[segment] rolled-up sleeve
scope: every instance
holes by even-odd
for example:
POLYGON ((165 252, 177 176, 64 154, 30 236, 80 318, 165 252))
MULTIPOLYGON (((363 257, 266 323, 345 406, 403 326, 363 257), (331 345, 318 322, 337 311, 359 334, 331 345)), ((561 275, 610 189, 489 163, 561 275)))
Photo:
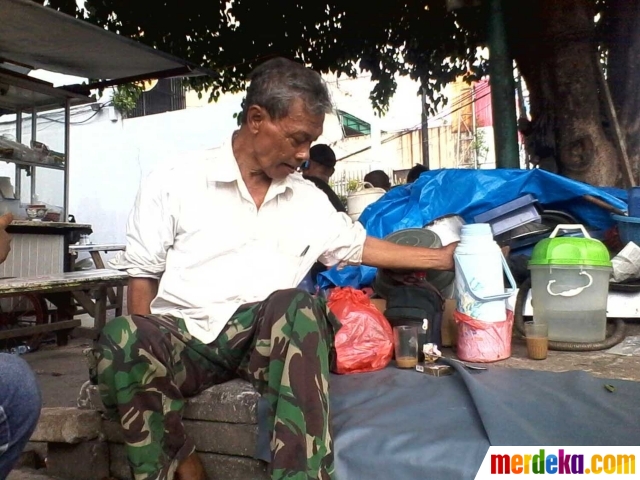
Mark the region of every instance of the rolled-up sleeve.
POLYGON ((352 221, 348 214, 332 211, 327 213, 321 222, 321 230, 325 239, 324 248, 324 253, 317 259, 326 266, 331 266, 339 264, 357 265, 361 263, 364 244, 367 236, 365 229, 361 223, 352 221))
POLYGON ((113 268, 125 271, 132 277, 160 278, 165 270, 167 250, 173 245, 175 234, 175 219, 170 200, 170 194, 166 186, 170 184, 161 172, 153 172, 142 184, 138 193, 127 223, 126 250, 118 254, 109 264, 113 268))

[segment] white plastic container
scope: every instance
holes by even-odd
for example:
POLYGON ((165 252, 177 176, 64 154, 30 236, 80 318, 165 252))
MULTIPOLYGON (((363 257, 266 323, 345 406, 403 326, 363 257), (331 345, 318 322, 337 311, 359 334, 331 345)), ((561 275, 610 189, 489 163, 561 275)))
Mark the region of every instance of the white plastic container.
POLYGON ((457 311, 479 321, 491 323, 500 322, 507 320, 506 299, 512 295, 516 288, 514 280, 498 245, 494 240, 490 224, 463 225, 461 232, 461 240, 455 251, 454 257, 456 274, 455 278, 457 311), (505 291, 503 272, 507 274, 512 289, 505 291))
POLYGON ((347 200, 347 209, 349 217, 354 221, 358 220, 360 215, 367 206, 381 198, 386 192, 384 189, 375 187, 368 182, 364 182, 360 189, 348 195, 347 200), (371 188, 363 188, 368 184, 371 188))
POLYGON ((583 343, 604 341, 606 336, 607 304, 610 277, 612 270, 608 250, 602 243, 590 237, 582 225, 559 225, 549 238, 538 243, 534 249, 530 263, 532 302, 534 322, 548 324, 549 340, 555 341, 583 343), (555 237, 559 230, 574 230, 581 229, 585 238, 565 237, 555 237))

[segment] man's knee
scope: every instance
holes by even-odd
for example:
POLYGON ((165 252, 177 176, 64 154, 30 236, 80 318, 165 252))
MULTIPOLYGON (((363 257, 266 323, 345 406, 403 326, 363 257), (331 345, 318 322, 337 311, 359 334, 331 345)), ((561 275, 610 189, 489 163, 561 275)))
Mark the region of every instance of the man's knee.
POLYGON ((110 343, 120 344, 125 337, 131 337, 131 335, 135 335, 137 329, 130 316, 120 316, 108 321, 100 334, 100 343, 104 343, 105 340, 110 343))
POLYGON ((102 331, 95 345, 87 354, 90 376, 90 380, 95 384, 99 383, 98 375, 103 375, 110 372, 113 374, 116 370, 113 369, 114 362, 117 364, 121 363, 125 357, 132 359, 138 355, 138 348, 134 348, 142 339, 140 333, 132 317, 128 316, 126 317, 117 317, 108 322, 102 331), (125 356, 123 350, 127 352, 125 356))

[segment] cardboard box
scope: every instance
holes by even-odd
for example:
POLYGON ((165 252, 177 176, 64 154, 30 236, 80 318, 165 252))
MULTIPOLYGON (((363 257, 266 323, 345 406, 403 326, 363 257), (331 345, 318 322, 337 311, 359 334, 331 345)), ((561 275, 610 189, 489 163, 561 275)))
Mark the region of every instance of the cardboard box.
POLYGON ((445 307, 443 315, 441 331, 442 341, 442 345, 446 347, 455 346, 457 341, 457 326, 453 317, 453 314, 456 308, 456 303, 455 299, 447 299, 445 302, 445 307))
POLYGON ((372 298, 370 299, 374 306, 375 306, 383 315, 386 309, 386 299, 378 298, 372 298))

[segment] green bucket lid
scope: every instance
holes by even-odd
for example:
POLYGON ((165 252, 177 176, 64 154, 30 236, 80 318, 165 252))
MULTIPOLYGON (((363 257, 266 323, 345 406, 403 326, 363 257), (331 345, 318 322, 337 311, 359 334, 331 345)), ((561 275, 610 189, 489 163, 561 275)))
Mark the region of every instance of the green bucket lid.
POLYGON ((564 266, 579 265, 599 267, 611 267, 612 265, 608 250, 604 244, 598 240, 590 238, 583 226, 576 226, 560 225, 554 231, 551 237, 543 240, 537 243, 533 250, 529 266, 564 266), (586 238, 568 237, 554 237, 559 229, 575 229, 578 227, 583 230, 586 238))

